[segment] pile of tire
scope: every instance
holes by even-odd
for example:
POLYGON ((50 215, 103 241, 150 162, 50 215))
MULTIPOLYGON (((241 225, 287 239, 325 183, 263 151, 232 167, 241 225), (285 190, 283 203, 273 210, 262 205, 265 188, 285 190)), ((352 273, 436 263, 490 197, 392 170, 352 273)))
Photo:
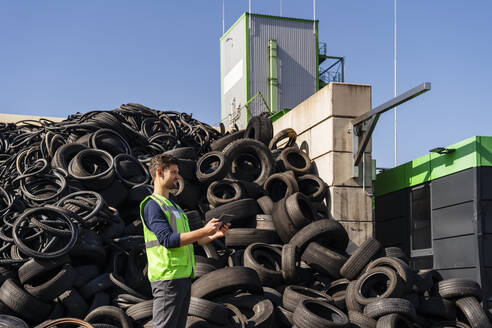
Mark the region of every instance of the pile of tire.
POLYGON ((0 227, 0 326, 4 323, 12 327, 58 327, 69 323, 84 327, 152 327, 152 293, 146 275, 147 267, 141 222, 138 211, 139 202, 152 191, 147 164, 153 155, 165 152, 178 158, 181 177, 177 189, 172 192, 172 198, 185 209, 192 229, 199 229, 213 217, 232 224, 226 237, 204 246, 195 245, 196 264, 187 327, 433 327, 491 327, 486 312, 480 304, 483 291, 475 282, 459 279, 443 280, 436 271, 414 271, 409 268, 408 259, 399 248, 384 248, 373 238, 354 249, 343 226, 329 216, 327 186, 318 176, 309 157, 296 146, 296 132, 289 128, 274 135, 271 121, 265 116, 252 117, 246 130, 218 131, 181 113, 157 111, 137 104, 129 104, 115 110, 71 115, 64 122, 30 121, 0 125, 0 213, 3 223, 0 227))

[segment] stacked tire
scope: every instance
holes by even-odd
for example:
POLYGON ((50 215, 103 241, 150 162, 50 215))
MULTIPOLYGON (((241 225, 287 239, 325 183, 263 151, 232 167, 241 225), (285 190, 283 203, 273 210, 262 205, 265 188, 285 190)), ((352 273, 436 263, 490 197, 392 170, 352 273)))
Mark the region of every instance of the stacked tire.
POLYGON ((153 155, 165 152, 178 158, 181 178, 171 197, 186 211, 190 228, 199 229, 213 217, 232 224, 227 236, 204 246, 195 245, 196 268, 193 279, 187 327, 411 327, 491 327, 482 303, 484 294, 477 283, 462 279, 443 279, 435 270, 415 271, 408 266, 408 257, 397 247, 384 248, 375 239, 369 239, 348 255, 349 237, 343 226, 329 216, 327 186, 317 174, 308 155, 296 146, 296 131, 285 129, 274 135, 271 120, 264 116, 253 117, 245 130, 218 131, 184 113, 154 110, 138 104, 128 104, 112 111, 100 111, 71 115, 64 122, 26 121, 11 125, 0 125, 0 213, 4 224, 0 226, 0 325, 51 327, 68 323, 86 327, 152 327, 152 293, 147 277, 147 263, 138 206, 142 199, 152 192, 148 164, 153 155))

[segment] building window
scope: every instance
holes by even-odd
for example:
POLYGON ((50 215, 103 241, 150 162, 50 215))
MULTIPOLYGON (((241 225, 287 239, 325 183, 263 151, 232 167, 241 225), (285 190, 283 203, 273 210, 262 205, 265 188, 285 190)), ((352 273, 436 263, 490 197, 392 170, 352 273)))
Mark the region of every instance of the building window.
POLYGON ((412 260, 411 266, 415 269, 428 269, 432 268, 433 264, 432 238, 431 231, 431 217, 430 194, 429 184, 425 184, 420 186, 413 188, 411 192, 411 256, 412 260))

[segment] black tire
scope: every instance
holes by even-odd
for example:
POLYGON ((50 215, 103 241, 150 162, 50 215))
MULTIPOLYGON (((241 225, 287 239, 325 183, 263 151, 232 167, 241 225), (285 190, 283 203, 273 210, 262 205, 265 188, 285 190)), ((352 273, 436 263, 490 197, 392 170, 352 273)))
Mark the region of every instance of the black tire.
POLYGON ((440 322, 434 323, 431 328, 470 328, 470 326, 462 322, 456 321, 442 321, 440 322))
POLYGON ((128 193, 128 187, 120 181, 115 179, 111 185, 103 190, 99 191, 107 205, 117 208, 121 206, 125 201, 127 197, 128 193))
POLYGON ((291 147, 295 144, 297 137, 297 133, 292 129, 291 128, 287 128, 287 129, 282 130, 276 134, 274 136, 270 142, 269 145, 269 150, 273 150, 277 149, 278 145, 277 144, 281 141, 287 139, 289 139, 288 140, 282 149, 289 147, 291 147))
POLYGON ((379 267, 388 267, 392 269, 397 272, 397 273, 403 281, 405 290, 406 292, 410 291, 414 282, 414 274, 406 263, 402 260, 397 258, 387 257, 382 257, 375 260, 368 264, 366 268, 366 272, 374 268, 379 267))
POLYGON ((351 310, 348 311, 348 316, 350 323, 351 323, 356 326, 354 327, 365 328, 376 328, 377 324, 376 320, 365 315, 359 311, 351 310))
POLYGON ((223 150, 224 155, 227 159, 227 165, 228 177, 237 180, 243 180, 256 183, 262 185, 273 172, 274 168, 273 159, 271 153, 265 145, 258 141, 250 139, 243 139, 232 142, 223 150), (247 164, 247 166, 242 166, 243 164, 247 164))
POLYGON ((67 290, 71 288, 77 276, 77 273, 70 264, 65 264, 57 274, 49 280, 42 283, 38 285, 33 285, 30 283, 24 285, 24 289, 29 293, 34 296, 44 301, 48 302, 57 297, 67 290))
POLYGON ((133 328, 132 322, 124 312, 122 309, 112 306, 104 306, 97 308, 88 314, 83 320, 92 323, 96 323, 100 320, 105 320, 107 317, 117 322, 123 328, 133 328))
POLYGON ((192 147, 179 147, 165 152, 162 154, 170 155, 178 159, 187 159, 196 160, 197 158, 197 154, 194 148, 192 147))
POLYGON ((457 307, 459 308, 466 318, 469 325, 473 328, 490 328, 491 324, 485 312, 475 297, 465 297, 457 300, 456 303, 457 307))
POLYGON ((211 205, 215 207, 219 206, 235 201, 239 200, 245 197, 245 193, 240 184, 230 180, 223 180, 219 181, 215 181, 210 184, 207 189, 207 199, 211 205))
POLYGON ((381 247, 381 245, 376 239, 370 238, 360 245, 360 246, 349 258, 345 263, 340 270, 340 274, 350 280, 354 279, 364 268, 378 253, 381 247))
POLYGON ((126 309, 126 315, 135 321, 150 320, 152 319, 153 311, 152 313, 153 307, 153 300, 148 300, 146 301, 140 302, 135 304, 131 306, 126 309))
POLYGON ((302 255, 301 259, 306 263, 312 268, 320 273, 327 275, 333 279, 337 279, 341 278, 340 269, 347 260, 347 257, 340 253, 329 249, 315 242, 311 242, 305 250, 302 255))
POLYGON ((185 180, 193 181, 196 180, 196 176, 197 164, 196 160, 186 159, 178 159, 178 163, 179 173, 185 180))
POLYGON ((227 170, 226 159, 221 151, 213 151, 205 154, 201 157, 196 164, 196 176, 199 182, 208 183, 219 180, 223 179, 227 174, 227 170))
POLYGON ((294 177, 289 174, 285 173, 276 173, 267 178, 267 179, 263 185, 263 187, 266 192, 267 196, 269 196, 272 202, 277 202, 299 191, 297 182, 294 177))
POLYGON ((313 202, 319 202, 323 201, 326 197, 328 189, 325 182, 319 177, 315 175, 311 174, 307 174, 299 177, 297 179, 299 191, 306 196, 313 202))
POLYGON ((19 267, 18 271, 18 275, 20 283, 23 284, 29 283, 31 280, 48 272, 55 269, 60 267, 69 261, 70 259, 67 254, 63 256, 58 258, 46 260, 37 259, 33 258, 29 260, 19 267))
POLYGON ((151 178, 148 170, 136 157, 126 154, 118 154, 114 159, 114 170, 117 177, 124 183, 129 187, 136 186, 149 183, 151 178))
POLYGON ((310 201, 306 196, 301 193, 297 192, 287 198, 286 203, 286 209, 290 219, 298 231, 315 220, 316 216, 310 201))
POLYGON ((280 244, 280 240, 278 236, 275 231, 276 230, 271 215, 263 214, 258 214, 256 217, 256 229, 263 230, 267 230, 274 231, 279 241, 280 244))
POLYGON ((265 195, 265 190, 264 192, 263 186, 256 183, 242 180, 233 180, 236 182, 242 187, 245 193, 245 197, 250 198, 257 199, 265 195))
POLYGON ((448 300, 443 298, 439 296, 433 296, 426 298, 422 297, 420 301, 420 307, 417 309, 418 313, 424 315, 422 316, 437 318, 441 318, 449 320, 454 320, 456 317, 456 305, 454 301, 448 300))
POLYGON ((423 293, 426 291, 433 289, 434 285, 437 285, 439 281, 442 281, 443 279, 439 272, 437 270, 428 269, 424 270, 419 270, 414 278, 415 278, 413 289, 419 293, 423 293))
POLYGON ((277 309, 277 318, 280 323, 287 327, 292 327, 293 325, 293 312, 287 310, 281 306, 278 306, 277 309))
POLYGON ((356 299, 359 304, 366 305, 378 300, 386 298, 399 298, 403 292, 403 284, 401 279, 394 270, 386 267, 376 267, 362 274, 357 281, 355 288, 356 292, 356 299))
POLYGON ((106 151, 99 149, 85 149, 76 154, 70 162, 68 168, 69 175, 79 181, 91 190, 102 190, 110 186, 113 181, 115 176, 114 169, 114 160, 111 154, 106 151), (101 166, 102 170, 93 161, 89 161, 88 158, 97 158, 101 163, 104 162, 106 166, 101 166), (95 170, 96 167, 98 167, 95 173, 91 172, 91 170, 95 170), (91 164, 94 167, 90 167, 91 164))
POLYGON ((104 292, 99 292, 94 295, 90 306, 87 312, 91 312, 95 309, 101 306, 110 305, 110 299, 108 294, 104 292))
POLYGON ((77 240, 74 246, 69 253, 72 258, 77 257, 82 258, 89 263, 95 263, 101 265, 105 263, 106 257, 106 252, 100 235, 94 230, 80 229, 78 235, 77 240))
POLYGON ((349 320, 350 318, 350 312, 353 312, 360 313, 363 311, 363 307, 358 303, 356 298, 357 292, 356 286, 357 282, 358 281, 351 281, 348 285, 346 289, 345 299, 346 307, 349 312, 349 320))
POLYGON ((241 310, 243 310, 242 313, 252 313, 252 316, 248 315, 245 323, 245 327, 249 327, 266 328, 270 327, 273 319, 273 315, 274 307, 271 301, 267 299, 262 296, 254 295, 239 295, 227 298, 222 301, 226 304, 235 306, 241 310))
POLYGON ((293 313, 300 303, 305 300, 321 300, 325 302, 331 302, 331 297, 323 293, 313 289, 301 286, 294 285, 290 285, 285 288, 282 299, 282 306, 293 313))
POLYGON ((404 317, 404 316, 394 313, 393 314, 389 314, 381 317, 377 322, 377 328, 405 328, 405 327, 409 328, 413 328, 414 326, 411 321, 404 317))
POLYGON ((231 267, 244 266, 244 260, 243 262, 244 254, 244 249, 233 249, 232 252, 233 253, 229 255, 228 260, 228 266, 231 267))
POLYGON ((272 287, 280 285, 283 283, 281 267, 281 260, 282 254, 280 250, 267 244, 261 243, 254 243, 247 247, 244 253, 244 266, 254 269, 258 274, 260 280, 263 285, 272 287))
POLYGON ((286 244, 282 248, 282 255, 281 262, 282 276, 285 283, 293 283, 297 281, 298 277, 298 273, 297 264, 299 255, 296 245, 286 244))
POLYGON ((403 261, 408 264, 409 260, 408 256, 404 253, 402 249, 398 247, 388 247, 384 248, 385 257, 392 257, 397 258, 403 261))
POLYGON ((244 138, 249 138, 257 140, 261 142, 267 146, 273 137, 273 126, 272 121, 268 117, 261 115, 255 116, 250 119, 248 123, 247 127, 244 133, 244 138))
POLYGON ((222 151, 226 146, 230 144, 234 141, 243 138, 245 130, 240 130, 220 138, 211 143, 210 147, 212 151, 222 151))
POLYGON ((87 313, 89 308, 87 304, 78 292, 74 288, 66 291, 59 296, 59 299, 66 308, 68 312, 69 316, 74 317, 79 319, 84 318, 87 313))
POLYGON ((201 195, 202 194, 200 186, 194 182, 183 179, 183 177, 179 176, 178 183, 178 190, 175 189, 170 192, 171 200, 173 200, 184 209, 189 210, 193 210, 198 208, 198 202, 201 195))
POLYGON ((336 307, 323 301, 315 300, 304 300, 294 311, 293 321, 295 326, 300 327, 320 328, 331 327, 347 327, 349 324, 349 320, 345 313, 336 307))
POLYGON ((70 162, 73 158, 77 154, 83 150, 87 149, 87 147, 81 144, 77 143, 69 143, 64 145, 63 145, 57 149, 54 155, 51 163, 53 168, 57 168, 61 169, 66 172, 68 172, 68 167, 70 162))
POLYGON ((279 236, 284 243, 289 243, 289 240, 296 234, 297 230, 290 218, 287 211, 286 204, 287 199, 283 199, 275 204, 272 213, 272 219, 275 226, 276 231, 279 236))
POLYGON ((222 267, 218 262, 216 259, 209 258, 205 258, 197 255, 198 256, 195 256, 196 265, 195 270, 195 276, 194 274, 195 279, 197 279, 208 273, 212 272, 222 267))
POLYGON ((470 296, 475 297, 481 299, 481 289, 479 284, 474 281, 468 280, 461 278, 453 278, 449 279, 443 280, 438 283, 439 295, 444 298, 465 298, 470 296))
POLYGON ((224 220, 231 222, 231 226, 234 228, 242 226, 241 221, 245 220, 253 222, 256 215, 260 210, 257 204, 256 200, 247 198, 225 204, 221 206, 214 208, 210 210, 205 213, 205 219, 207 222, 213 218, 219 218, 223 213, 224 217, 223 216, 224 220))
POLYGON ((406 299, 396 298, 384 298, 371 303, 365 306, 364 310, 364 314, 372 318, 377 319, 388 314, 397 313, 413 319, 417 318, 416 317, 416 312, 414 307, 412 303, 406 299))
POLYGON ((188 314, 194 316, 202 318, 210 322, 215 323, 219 325, 226 325, 230 323, 231 312, 227 308, 221 304, 217 303, 204 299, 195 297, 191 297, 188 314))
POLYGON ((0 288, 0 301, 2 302, 13 311, 26 320, 36 323, 43 321, 49 314, 52 308, 50 304, 42 302, 42 301, 32 296, 26 292, 11 279, 7 279, 0 288))
POLYGON ((6 315, 2 314, 4 315, 0 315, 0 327, 13 328, 29 328, 29 325, 21 319, 10 315, 6 315))
POLYGON ((188 219, 188 223, 190 228, 190 230, 196 230, 201 228, 204 226, 202 218, 200 212, 196 210, 191 210, 193 211, 186 211, 185 213, 188 219))
POLYGON ((317 242, 322 245, 329 248, 343 253, 347 247, 349 239, 346 231, 338 221, 331 219, 323 219, 311 223, 299 231, 290 239, 289 243, 296 245, 301 253, 303 252, 310 242, 317 242))
POLYGON ((274 206, 272 199, 268 196, 263 196, 259 198, 258 197, 257 202, 264 214, 271 215, 273 210, 273 204, 274 206))
POLYGON ((79 289, 79 292, 84 299, 87 300, 93 295, 98 292, 104 291, 105 290, 113 286, 113 284, 110 278, 110 274, 108 273, 103 273, 89 282, 85 285, 79 289))
POLYGON ((263 230, 252 228, 235 228, 229 230, 225 237, 225 245, 228 247, 246 247, 251 244, 256 243, 278 244, 281 241, 275 231, 269 230, 263 230))
POLYGON ((97 266, 95 265, 81 265, 83 266, 74 267, 77 272, 77 277, 75 281, 74 282, 73 286, 77 288, 80 288, 99 275, 99 270, 97 266))
POLYGON ((262 294, 262 288, 260 279, 256 271, 250 268, 242 267, 227 267, 214 271, 203 276, 198 279, 192 284, 191 295, 195 297, 204 298, 208 299, 215 296, 227 294, 239 290, 247 290, 254 294, 262 294))
POLYGON ((271 301, 274 305, 275 306, 281 306, 282 302, 282 295, 280 292, 273 288, 264 286, 266 287, 263 287, 263 296, 271 301))
POLYGON ((312 165, 311 161, 308 156, 305 152, 295 147, 290 147, 283 150, 280 154, 279 159, 282 165, 285 170, 291 170, 300 175, 309 173, 312 169, 312 165))

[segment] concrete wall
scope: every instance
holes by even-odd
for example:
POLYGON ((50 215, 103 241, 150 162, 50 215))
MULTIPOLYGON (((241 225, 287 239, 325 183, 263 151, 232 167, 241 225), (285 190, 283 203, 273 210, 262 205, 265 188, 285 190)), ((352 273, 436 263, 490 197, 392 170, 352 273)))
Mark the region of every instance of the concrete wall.
POLYGON ((1 114, 0 112, 0 123, 14 123, 23 120, 38 120, 41 118, 57 122, 59 122, 65 119, 65 118, 52 117, 42 116, 25 115, 13 114, 1 114))
POLYGON ((359 178, 352 178, 352 136, 350 130, 350 121, 354 118, 371 110, 371 86, 367 85, 339 83, 330 83, 279 119, 273 123, 275 133, 289 127, 294 129, 298 134, 297 145, 306 152, 313 161, 320 177, 329 185, 330 195, 328 203, 332 217, 340 222, 345 226, 350 238, 354 243, 359 244, 373 235, 372 201, 366 192, 372 192, 371 169, 371 141, 366 149, 365 158, 365 183, 366 191, 363 190, 362 163, 359 168, 359 178))

